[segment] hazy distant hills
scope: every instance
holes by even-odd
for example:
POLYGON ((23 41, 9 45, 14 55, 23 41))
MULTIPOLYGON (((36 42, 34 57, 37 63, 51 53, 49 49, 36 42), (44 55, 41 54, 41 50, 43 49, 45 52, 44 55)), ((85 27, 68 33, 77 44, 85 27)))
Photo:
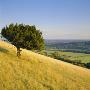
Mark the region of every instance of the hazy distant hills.
POLYGON ((90 53, 90 40, 45 40, 46 46, 47 48, 51 48, 56 49, 67 51, 77 52, 86 53, 90 53))
POLYGON ((46 44, 47 44, 51 43, 49 44, 57 43, 65 43, 78 42, 86 42, 90 41, 90 40, 83 40, 79 39, 81 40, 77 39, 79 40, 75 39, 45 39, 46 44))

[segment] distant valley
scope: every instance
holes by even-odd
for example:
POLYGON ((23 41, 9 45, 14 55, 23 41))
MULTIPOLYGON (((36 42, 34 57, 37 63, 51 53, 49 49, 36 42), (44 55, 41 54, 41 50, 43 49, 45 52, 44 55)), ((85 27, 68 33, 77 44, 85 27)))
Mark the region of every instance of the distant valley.
POLYGON ((90 54, 90 40, 45 40, 46 48, 47 49, 61 50, 64 51, 69 52, 67 51, 72 52, 83 53, 90 54))

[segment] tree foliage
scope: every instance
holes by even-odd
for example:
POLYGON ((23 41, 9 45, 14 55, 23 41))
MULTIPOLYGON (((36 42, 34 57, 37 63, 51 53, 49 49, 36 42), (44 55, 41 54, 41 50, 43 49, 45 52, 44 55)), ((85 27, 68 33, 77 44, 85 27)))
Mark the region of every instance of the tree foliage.
POLYGON ((10 25, 3 28, 1 32, 2 36, 4 37, 15 46, 16 46, 17 50, 17 54, 19 52, 20 55, 20 48, 25 48, 29 50, 40 50, 44 48, 44 40, 42 36, 42 31, 41 33, 39 29, 38 31, 34 25, 33 26, 21 24, 16 24, 18 23, 14 24, 13 23, 11 24, 10 25))

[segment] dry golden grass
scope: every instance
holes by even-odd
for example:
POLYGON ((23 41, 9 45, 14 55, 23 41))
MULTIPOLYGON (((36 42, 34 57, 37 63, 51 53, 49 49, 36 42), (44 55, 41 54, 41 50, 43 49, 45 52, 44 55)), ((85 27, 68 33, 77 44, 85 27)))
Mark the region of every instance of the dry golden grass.
POLYGON ((19 60, 16 56, 16 48, 10 44, 6 43, 7 42, 0 41, 0 90, 90 90, 90 70, 64 62, 53 59, 36 53, 23 49, 22 50, 22 55, 20 59, 19 60))

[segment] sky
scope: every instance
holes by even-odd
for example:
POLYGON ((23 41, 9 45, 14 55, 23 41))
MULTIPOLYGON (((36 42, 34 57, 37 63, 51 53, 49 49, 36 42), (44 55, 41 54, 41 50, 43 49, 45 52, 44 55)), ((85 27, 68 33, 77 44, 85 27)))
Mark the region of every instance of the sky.
POLYGON ((36 25, 37 29, 40 29, 41 32, 42 30, 43 36, 46 39, 90 39, 90 0, 0 0, 0 29, 1 29, 5 26, 10 24, 11 23, 22 23, 32 25, 36 25))

